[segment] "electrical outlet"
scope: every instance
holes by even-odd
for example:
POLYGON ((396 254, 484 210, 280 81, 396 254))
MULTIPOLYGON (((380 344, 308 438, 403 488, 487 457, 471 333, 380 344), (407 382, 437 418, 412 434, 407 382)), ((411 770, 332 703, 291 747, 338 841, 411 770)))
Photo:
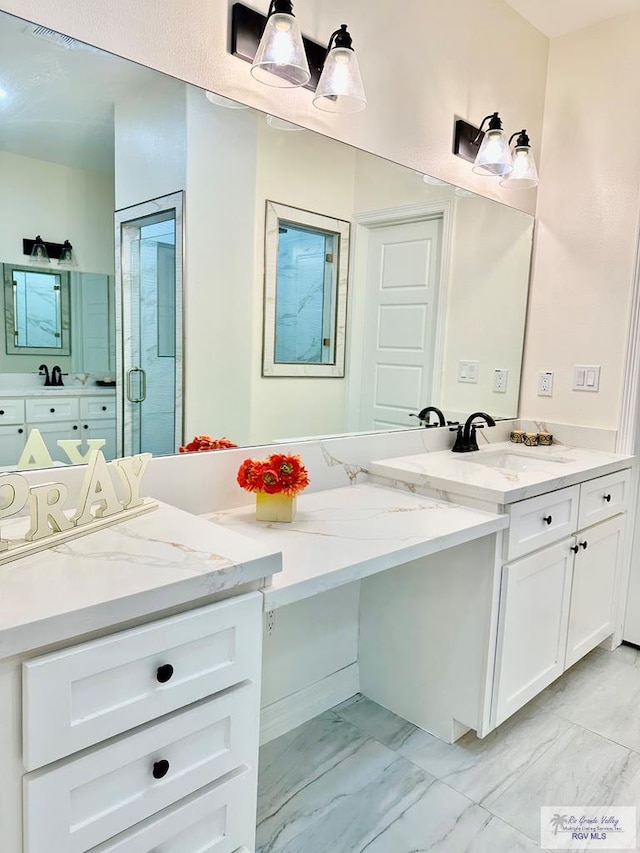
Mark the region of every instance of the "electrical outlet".
POLYGON ((554 373, 551 371, 539 372, 537 396, 547 396, 551 397, 553 394, 553 385, 554 373))
POLYGON ((266 636, 271 637, 275 629, 275 612, 272 610, 266 612, 265 617, 265 623, 264 627, 266 636))
POLYGON ((507 389, 508 373, 508 369, 495 369, 494 372, 493 391, 496 393, 506 393, 507 389))

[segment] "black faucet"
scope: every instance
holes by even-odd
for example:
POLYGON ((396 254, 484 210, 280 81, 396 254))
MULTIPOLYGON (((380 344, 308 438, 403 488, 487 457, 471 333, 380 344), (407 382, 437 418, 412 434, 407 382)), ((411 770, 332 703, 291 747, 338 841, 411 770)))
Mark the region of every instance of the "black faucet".
POLYGON ((426 428, 439 426, 443 427, 447 425, 444 414, 440 409, 434 406, 427 406, 421 410, 418 414, 411 413, 410 416, 418 418, 421 424, 426 428), (428 414, 432 412, 437 415, 439 423, 437 424, 432 424, 428 414))
POLYGON ((462 424, 451 428, 457 430, 456 440, 451 452, 462 453, 479 451, 476 433, 477 429, 484 428, 484 424, 475 424, 474 421, 478 417, 484 419, 487 425, 491 427, 495 426, 495 420, 489 415, 483 412, 475 412, 468 417, 463 428, 462 424))
POLYGON ((39 375, 45 376, 44 386, 47 387, 51 386, 51 379, 48 368, 44 363, 39 366, 39 375))
MULTIPOLYGON (((51 386, 61 387, 63 386, 62 373, 61 368, 57 365, 52 368, 51 377, 51 386)), ((45 385, 47 384, 45 381, 45 385)))

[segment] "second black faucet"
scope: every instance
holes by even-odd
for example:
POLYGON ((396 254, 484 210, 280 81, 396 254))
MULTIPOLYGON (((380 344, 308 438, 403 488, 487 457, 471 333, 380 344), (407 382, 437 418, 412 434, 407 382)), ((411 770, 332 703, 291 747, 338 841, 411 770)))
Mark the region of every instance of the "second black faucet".
POLYGON ((484 427, 484 424, 478 424, 474 423, 475 419, 483 419, 488 426, 495 427, 495 420, 489 414, 482 412, 475 412, 468 417, 464 425, 460 425, 451 428, 457 430, 456 440, 451 452, 462 453, 471 452, 480 450, 478 449, 476 430, 484 427))

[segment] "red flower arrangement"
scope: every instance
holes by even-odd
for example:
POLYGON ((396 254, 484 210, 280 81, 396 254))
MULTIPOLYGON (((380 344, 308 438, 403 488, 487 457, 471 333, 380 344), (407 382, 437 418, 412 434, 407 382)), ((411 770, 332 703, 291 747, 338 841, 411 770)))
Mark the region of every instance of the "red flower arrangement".
POLYGON ((272 454, 265 460, 246 459, 240 466, 237 476, 237 481, 243 489, 253 492, 263 492, 269 494, 282 494, 293 497, 309 485, 309 475, 299 455, 272 454))
POLYGON ((185 445, 180 447, 180 453, 209 451, 223 449, 237 448, 236 444, 225 437, 221 438, 216 438, 206 435, 194 436, 192 441, 185 445))

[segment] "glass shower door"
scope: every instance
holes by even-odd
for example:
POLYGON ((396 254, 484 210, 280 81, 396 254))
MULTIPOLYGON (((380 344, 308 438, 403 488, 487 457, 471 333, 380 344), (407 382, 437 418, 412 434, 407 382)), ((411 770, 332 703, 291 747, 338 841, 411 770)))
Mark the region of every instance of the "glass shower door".
POLYGON ((122 404, 122 454, 127 455, 143 452, 164 455, 175 453, 182 442, 182 412, 181 389, 182 355, 181 300, 181 211, 174 205, 158 211, 161 200, 148 203, 156 208, 153 212, 121 222, 121 290, 120 311, 122 335, 122 363, 119 372, 121 392, 118 396, 122 404))

